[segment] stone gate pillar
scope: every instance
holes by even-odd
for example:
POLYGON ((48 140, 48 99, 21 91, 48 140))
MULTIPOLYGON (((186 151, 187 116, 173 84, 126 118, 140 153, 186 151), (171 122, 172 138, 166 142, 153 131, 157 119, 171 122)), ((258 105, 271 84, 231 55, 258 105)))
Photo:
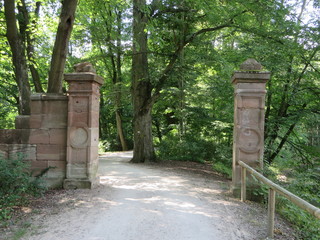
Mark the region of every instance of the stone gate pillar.
POLYGON ((238 161, 240 160, 254 168, 263 168, 264 138, 264 121, 266 87, 266 83, 270 77, 270 72, 264 72, 260 63, 253 59, 247 59, 240 67, 240 71, 233 72, 232 83, 234 86, 234 123, 233 146, 233 160, 232 189, 234 193, 238 196, 241 179, 241 170, 238 161))
MULTIPOLYGON (((79 72, 64 75, 65 79, 69 83, 68 97, 69 95, 68 106, 68 118, 67 141, 67 167, 66 178, 64 182, 64 188, 92 188, 97 181, 98 155, 99 131, 99 98, 100 94, 99 89, 104 80, 93 72, 81 72, 80 68, 79 72)), ((84 71, 88 71, 92 68, 88 68, 84 71)))

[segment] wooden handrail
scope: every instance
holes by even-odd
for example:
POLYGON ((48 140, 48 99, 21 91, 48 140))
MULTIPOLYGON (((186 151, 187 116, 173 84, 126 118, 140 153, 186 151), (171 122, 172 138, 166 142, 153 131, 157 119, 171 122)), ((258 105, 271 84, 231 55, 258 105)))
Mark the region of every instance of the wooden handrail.
POLYGON ((248 171, 254 176, 265 184, 269 187, 268 214, 268 237, 274 238, 274 223, 275 201, 275 192, 276 192, 285 197, 290 201, 297 205, 302 209, 305 210, 320 220, 320 209, 311 204, 297 196, 280 186, 276 184, 248 165, 242 161, 237 162, 241 167, 241 200, 244 201, 246 200, 246 171, 248 171))

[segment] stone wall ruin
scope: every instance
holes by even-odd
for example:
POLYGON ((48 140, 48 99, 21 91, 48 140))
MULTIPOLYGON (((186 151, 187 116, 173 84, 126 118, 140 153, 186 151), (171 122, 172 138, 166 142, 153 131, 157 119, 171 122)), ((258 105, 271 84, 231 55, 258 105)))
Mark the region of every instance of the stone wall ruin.
POLYGON ((17 158, 20 154, 26 162, 30 162, 31 171, 35 176, 45 169, 50 168, 43 177, 48 188, 55 188, 63 186, 66 188, 92 188, 96 182, 96 175, 98 163, 99 119, 99 88, 103 83, 103 79, 93 72, 77 72, 70 74, 65 74, 65 78, 70 85, 67 94, 38 93, 31 96, 31 115, 16 116, 15 129, 0 129, 0 154, 5 158, 17 158), (76 169, 74 163, 82 163, 76 169), (74 174, 74 170, 82 173, 80 174, 74 174), (84 130, 86 134, 81 134, 84 130))

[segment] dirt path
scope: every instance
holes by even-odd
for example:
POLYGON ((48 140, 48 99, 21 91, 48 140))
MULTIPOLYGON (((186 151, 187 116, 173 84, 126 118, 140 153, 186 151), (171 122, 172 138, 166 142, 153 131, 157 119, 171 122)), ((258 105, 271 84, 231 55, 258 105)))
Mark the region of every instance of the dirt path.
MULTIPOLYGON (((131 153, 114 153, 101 157, 100 172, 101 185, 97 189, 91 190, 80 190, 66 191, 64 195, 52 200, 57 202, 51 207, 47 207, 47 211, 42 211, 32 217, 28 233, 21 239, 30 240, 141 240, 230 240, 235 239, 256 240, 265 238, 265 210, 258 207, 254 204, 245 204, 235 199, 230 198, 225 194, 228 182, 210 177, 204 177, 200 174, 176 170, 171 168, 148 165, 130 164, 131 153)), ((293 239, 288 236, 282 235, 276 239, 293 239)), ((286 227, 281 222, 280 226, 286 227)))

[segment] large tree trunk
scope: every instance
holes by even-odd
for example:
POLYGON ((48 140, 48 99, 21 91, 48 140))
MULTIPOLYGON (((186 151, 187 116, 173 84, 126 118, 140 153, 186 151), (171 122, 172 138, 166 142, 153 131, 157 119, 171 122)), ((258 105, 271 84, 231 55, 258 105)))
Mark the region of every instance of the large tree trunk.
POLYGON ((136 163, 141 162, 151 162, 156 160, 153 143, 152 134, 152 121, 151 114, 152 106, 151 95, 152 87, 149 79, 148 70, 147 45, 147 37, 146 26, 147 22, 146 5, 146 0, 133 0, 133 46, 132 69, 132 92, 134 116, 133 122, 134 134, 134 145, 133 158, 131 161, 136 163))
POLYGON ((72 30, 75 17, 75 13, 77 5, 78 0, 64 0, 62 4, 62 8, 60 16, 60 21, 57 32, 54 46, 52 55, 50 71, 49 70, 48 89, 49 93, 62 93, 62 83, 64 70, 68 49, 68 45, 72 30))
POLYGON ((146 109, 134 114, 134 151, 133 158, 131 161, 135 163, 144 162, 152 162, 156 161, 156 158, 154 150, 152 132, 151 108, 147 109, 149 110, 146 109))
POLYGON ((22 40, 19 34, 16 21, 17 21, 15 13, 15 0, 4 0, 5 12, 5 16, 7 31, 6 35, 11 49, 12 55, 12 61, 14 66, 15 78, 19 91, 19 113, 22 115, 30 115, 30 85, 28 80, 27 65, 25 54, 25 48, 22 40))

